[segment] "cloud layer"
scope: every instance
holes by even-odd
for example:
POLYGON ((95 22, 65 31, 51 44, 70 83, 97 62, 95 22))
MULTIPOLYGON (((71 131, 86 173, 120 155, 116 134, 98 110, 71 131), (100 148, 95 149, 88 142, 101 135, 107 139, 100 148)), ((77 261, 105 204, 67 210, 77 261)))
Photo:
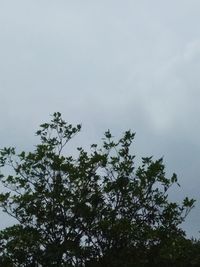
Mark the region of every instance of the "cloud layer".
MULTIPOLYGON (((199 141, 200 127, 199 119, 200 107, 199 103, 200 95, 199 84, 200 56, 200 38, 198 26, 200 22, 199 14, 200 2, 196 0, 184 1, 177 0, 164 2, 159 0, 118 1, 77 1, 73 2, 64 0, 55 1, 47 0, 39 1, 12 0, 0 2, 0 95, 1 146, 10 145, 15 145, 21 148, 30 148, 35 141, 34 134, 37 127, 41 122, 49 119, 49 115, 55 111, 60 111, 68 122, 83 122, 83 136, 81 140, 85 145, 100 138, 105 130, 109 128, 117 135, 129 127, 137 132, 136 139, 136 154, 147 155, 164 156, 169 173, 176 172, 180 175, 180 182, 183 186, 179 194, 193 196, 199 200, 199 177, 200 145, 199 141)), ((200 226, 198 220, 200 213, 200 205, 198 200, 197 207, 192 213, 185 227, 189 235, 197 235, 200 226)), ((10 222, 6 218, 2 225, 10 222)))

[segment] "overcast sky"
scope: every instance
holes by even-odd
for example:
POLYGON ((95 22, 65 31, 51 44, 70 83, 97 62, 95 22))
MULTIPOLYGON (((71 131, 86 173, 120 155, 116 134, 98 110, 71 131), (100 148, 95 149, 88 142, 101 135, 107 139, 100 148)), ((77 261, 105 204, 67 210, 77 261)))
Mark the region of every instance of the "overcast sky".
MULTIPOLYGON (((49 120, 49 115, 56 111, 60 111, 69 123, 82 123, 83 129, 81 137, 75 142, 86 145, 99 140, 108 128, 117 136, 128 128, 136 132, 135 149, 135 154, 139 156, 148 156, 153 155, 157 158, 163 156, 169 173, 177 172, 181 186, 176 193, 178 201, 186 195, 197 199, 196 207, 189 216, 184 226, 189 236, 193 235, 199 238, 200 222, 200 116, 200 31, 199 0, 129 0, 122 1, 114 0, 89 1, 47 0, 0 0, 0 120, 1 124, 0 139, 0 146, 16 145, 19 149, 29 149, 37 141, 33 135, 40 123, 49 120)), ((7 217, 2 216, 0 227, 8 226, 11 221, 7 217)))

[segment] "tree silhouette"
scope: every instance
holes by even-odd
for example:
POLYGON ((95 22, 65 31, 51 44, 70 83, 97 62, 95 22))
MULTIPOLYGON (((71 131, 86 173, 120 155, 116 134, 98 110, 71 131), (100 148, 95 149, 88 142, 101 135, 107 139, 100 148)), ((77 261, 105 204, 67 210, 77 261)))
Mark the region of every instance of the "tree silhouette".
POLYGON ((184 232, 180 227, 194 204, 194 200, 185 198, 182 204, 171 202, 168 197, 168 191, 178 180, 174 173, 170 179, 166 177, 163 159, 155 160, 151 157, 142 158, 141 166, 135 168, 135 156, 131 154, 131 145, 134 139, 134 133, 126 131, 120 139, 115 141, 110 132, 106 131, 101 148, 95 144, 91 145, 89 152, 80 147, 76 156, 66 155, 64 149, 69 141, 81 130, 81 125, 73 126, 62 119, 61 114, 58 112, 53 114, 52 121, 42 124, 36 134, 40 137, 40 142, 33 152, 25 152, 17 153, 14 148, 5 148, 0 151, 1 181, 7 190, 0 194, 0 205, 5 212, 16 219, 19 223, 1 231, 0 256, 1 266, 42 266, 91 267, 100 266, 119 267, 162 266, 175 266, 177 262, 177 244, 181 244, 186 241, 184 232), (7 175, 9 169, 11 174, 7 175))

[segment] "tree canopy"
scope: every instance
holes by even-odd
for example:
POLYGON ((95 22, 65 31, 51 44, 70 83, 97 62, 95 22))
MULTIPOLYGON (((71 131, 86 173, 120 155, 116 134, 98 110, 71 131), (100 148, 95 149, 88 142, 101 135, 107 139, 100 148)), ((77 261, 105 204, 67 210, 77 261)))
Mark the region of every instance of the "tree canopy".
POLYGON ((81 147, 77 148, 76 156, 68 155, 65 147, 81 129, 81 125, 74 126, 65 122, 59 112, 53 114, 51 122, 42 124, 36 133, 41 140, 32 152, 17 152, 14 147, 0 149, 1 182, 6 189, 0 195, 0 206, 4 212, 15 218, 18 223, 0 231, 0 266, 17 266, 21 267, 30 266, 103 267, 114 267, 187 266, 200 266, 200 260, 197 252, 200 246, 197 241, 187 239, 181 225, 194 205, 194 200, 186 197, 181 203, 170 201, 168 193, 171 188, 178 183, 176 174, 166 178, 165 167, 162 158, 156 160, 152 157, 144 157, 140 166, 136 168, 135 159, 131 147, 135 134, 127 130, 119 140, 115 140, 110 131, 106 131, 101 146, 94 144, 86 151, 81 147))

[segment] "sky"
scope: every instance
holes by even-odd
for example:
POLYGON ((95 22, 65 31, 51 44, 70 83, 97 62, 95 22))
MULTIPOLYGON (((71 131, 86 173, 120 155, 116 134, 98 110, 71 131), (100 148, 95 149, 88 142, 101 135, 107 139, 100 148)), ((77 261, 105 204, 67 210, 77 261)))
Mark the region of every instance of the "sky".
MULTIPOLYGON (((200 225, 200 139, 200 83, 199 79, 200 63, 200 18, 199 14, 200 6, 200 0, 170 0, 166 1, 156 0, 103 0, 99 1, 89 0, 82 1, 56 0, 0 0, 0 121, 1 125, 0 138, 0 147, 15 145, 19 150, 30 149, 38 142, 34 134, 40 124, 45 121, 49 121, 51 114, 56 111, 60 111, 64 119, 70 123, 82 123, 83 128, 82 132, 75 142, 78 146, 82 145, 86 147, 102 138, 104 132, 109 128, 115 137, 119 137, 126 129, 132 129, 136 134, 134 146, 134 153, 139 157, 152 155, 156 158, 164 157, 168 174, 177 173, 182 188, 175 188, 173 197, 179 201, 186 195, 197 200, 195 209, 191 212, 183 226, 189 236, 199 237, 200 225)), ((1 213, 0 228, 5 227, 12 223, 11 219, 1 213)))

